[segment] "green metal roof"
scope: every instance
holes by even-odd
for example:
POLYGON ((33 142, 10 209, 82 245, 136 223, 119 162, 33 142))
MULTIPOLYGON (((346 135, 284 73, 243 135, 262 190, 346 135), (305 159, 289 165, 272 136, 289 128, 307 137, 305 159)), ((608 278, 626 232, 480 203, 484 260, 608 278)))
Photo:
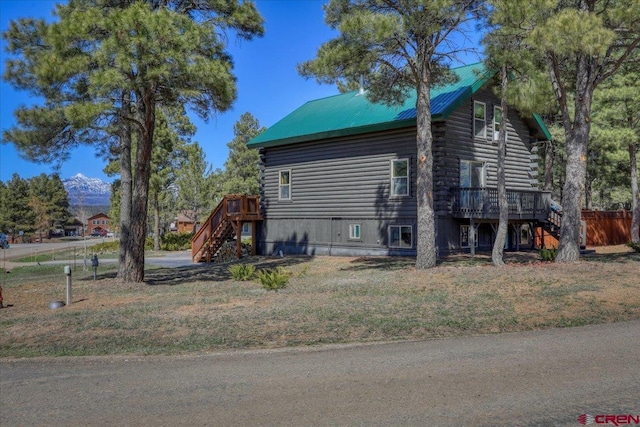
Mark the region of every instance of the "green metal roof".
MULTIPOLYGON (((354 91, 329 97, 307 102, 259 135, 251 140, 248 145, 254 148, 276 146, 365 133, 414 126, 416 122, 416 91, 400 106, 390 106, 380 103, 371 103, 364 94, 354 91)), ((431 89, 431 111, 433 121, 446 119, 461 103, 467 99, 488 81, 492 74, 486 71, 482 63, 478 63, 451 69, 458 77, 456 82, 431 89)), ((541 120, 544 133, 548 133, 541 120)))

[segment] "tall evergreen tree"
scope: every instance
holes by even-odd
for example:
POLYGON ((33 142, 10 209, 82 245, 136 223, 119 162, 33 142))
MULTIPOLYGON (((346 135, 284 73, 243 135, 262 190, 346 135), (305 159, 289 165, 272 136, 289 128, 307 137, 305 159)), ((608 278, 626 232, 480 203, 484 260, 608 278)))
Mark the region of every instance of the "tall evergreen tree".
POLYGON ((504 266, 503 258, 508 229, 508 207, 505 166, 507 151, 507 123, 509 112, 509 105, 514 105, 523 115, 529 115, 533 112, 545 111, 552 100, 552 92, 544 90, 545 86, 541 73, 536 70, 536 58, 532 53, 527 39, 528 33, 527 29, 528 17, 524 8, 510 0, 490 0, 491 5, 488 22, 489 30, 482 42, 486 48, 487 59, 485 61, 489 69, 498 70, 497 77, 496 91, 501 100, 499 113, 501 117, 498 141, 497 176, 499 213, 499 223, 492 252, 492 260, 495 266, 504 266))
POLYGON ((417 129, 417 246, 416 269, 435 267, 437 256, 435 217, 433 198, 433 165, 430 93, 431 88, 450 79, 448 65, 457 52, 464 47, 455 42, 465 39, 464 33, 459 39, 452 36, 463 31, 470 20, 479 17, 484 2, 468 0, 423 1, 419 0, 395 1, 371 0, 330 0, 325 9, 325 21, 331 28, 340 31, 339 35, 321 46, 315 59, 299 65, 299 72, 304 76, 316 78, 319 82, 330 83, 341 82, 344 87, 363 76, 368 86, 367 97, 374 102, 382 101, 389 104, 398 104, 405 100, 411 91, 416 91, 417 129))
MULTIPOLYGON (((638 173, 637 154, 640 149, 640 69, 636 63, 633 67, 628 65, 622 68, 621 72, 608 79, 594 95, 594 131, 599 135, 599 139, 610 149, 602 155, 611 157, 611 152, 627 151, 627 167, 623 168, 615 161, 611 171, 626 170, 631 192, 631 206, 632 214, 631 241, 640 242, 640 193, 638 187, 638 173)), ((640 60, 640 54, 636 54, 635 58, 640 60)))
POLYGON ((242 194, 253 195, 258 194, 259 186, 259 157, 258 150, 247 147, 247 142, 261 133, 265 130, 254 116, 247 112, 243 114, 234 126, 234 139, 227 144, 229 151, 228 158, 224 165, 225 170, 223 179, 222 190, 224 194, 242 194))
POLYGON ((7 195, 7 187, 5 183, 0 180, 0 233, 6 233, 8 228, 8 222, 7 218, 8 216, 8 212, 5 208, 5 206, 7 195))
POLYGON ((54 23, 24 19, 13 23, 4 35, 11 53, 19 58, 7 62, 6 78, 15 86, 44 97, 45 105, 21 109, 17 112, 18 126, 4 133, 4 140, 12 142, 32 159, 49 160, 55 156, 63 156, 75 145, 96 140, 104 144, 102 152, 115 151, 120 158, 121 190, 121 241, 119 278, 124 281, 141 282, 144 278, 144 244, 147 228, 148 193, 157 109, 162 106, 185 105, 205 120, 213 112, 227 110, 236 97, 231 58, 225 50, 226 38, 219 33, 229 30, 246 40, 263 34, 262 20, 252 2, 179 0, 155 1, 72 0, 66 5, 59 5, 56 10, 58 21, 54 23), (136 138, 135 153, 132 149, 132 135, 136 138))
POLYGON ((21 231, 26 232, 34 229, 33 225, 35 221, 34 211, 29 207, 30 196, 29 181, 22 179, 19 175, 14 173, 11 179, 7 182, 2 203, 4 229, 14 240, 21 231))
POLYGON ((51 231, 56 225, 61 228, 70 216, 68 194, 58 174, 53 174, 51 177, 43 173, 28 180, 30 193, 29 204, 34 211, 35 217, 35 228, 41 231, 46 231, 49 238, 51 231))
POLYGON ((152 171, 149 190, 153 220, 154 250, 160 251, 160 238, 164 228, 161 222, 161 216, 167 217, 167 210, 174 200, 174 188, 181 155, 185 154, 184 148, 195 131, 188 119, 180 109, 175 109, 169 118, 165 113, 157 115, 157 131, 156 139, 158 143, 154 146, 152 154, 152 171))
POLYGON ((531 16, 531 44, 545 61, 551 84, 558 104, 566 138, 566 174, 562 195, 563 213, 558 254, 556 260, 560 262, 571 262, 579 259, 581 209, 585 185, 589 136, 592 121, 591 112, 595 89, 619 71, 620 67, 629 62, 630 56, 640 46, 640 2, 630 2, 622 0, 576 0, 559 2, 542 0, 534 0, 526 3, 518 2, 531 16))
POLYGON ((206 160, 204 152, 201 146, 196 142, 184 147, 184 153, 181 157, 176 178, 176 185, 178 188, 177 205, 182 210, 183 214, 193 221, 193 231, 196 231, 197 224, 202 214, 209 211, 215 201, 211 194, 211 189, 208 182, 208 177, 211 173, 209 164, 206 160))

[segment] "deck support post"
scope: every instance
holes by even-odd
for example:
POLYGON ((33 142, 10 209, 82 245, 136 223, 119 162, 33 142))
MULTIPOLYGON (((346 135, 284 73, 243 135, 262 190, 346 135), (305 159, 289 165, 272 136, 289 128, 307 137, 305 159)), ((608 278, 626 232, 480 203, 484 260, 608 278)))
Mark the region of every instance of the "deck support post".
POLYGON ((256 249, 257 243, 257 233, 256 226, 257 222, 253 219, 251 223, 252 235, 252 245, 251 254, 252 256, 256 256, 257 252, 257 247, 256 249))
POLYGON ((475 222, 473 218, 470 218, 470 231, 469 235, 470 253, 473 256, 477 255, 476 254, 475 243, 476 245, 476 226, 475 222))
POLYGON ((238 220, 236 223, 236 254, 238 259, 242 259, 242 241, 241 237, 242 229, 242 221, 238 220))

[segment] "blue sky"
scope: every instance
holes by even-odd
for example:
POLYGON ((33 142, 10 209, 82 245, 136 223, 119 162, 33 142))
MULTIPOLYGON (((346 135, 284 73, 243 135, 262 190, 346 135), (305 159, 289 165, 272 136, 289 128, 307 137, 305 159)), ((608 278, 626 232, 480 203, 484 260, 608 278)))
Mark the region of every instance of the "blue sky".
MULTIPOLYGON (((336 35, 324 23, 323 5, 326 0, 255 0, 258 9, 265 19, 265 37, 251 41, 239 43, 232 39, 228 49, 234 60, 238 91, 238 97, 231 110, 213 117, 207 124, 191 115, 198 129, 194 138, 204 149, 209 163, 215 168, 222 168, 228 154, 227 143, 233 139, 233 126, 244 112, 249 112, 257 118, 262 126, 270 126, 307 101, 336 94, 335 86, 317 84, 314 80, 306 80, 297 74, 296 65, 301 62, 313 58, 319 46, 336 35)), ((27 17, 51 19, 56 1, 42 0, 0 0, 0 31, 5 32, 11 20, 27 17)), ((7 182, 15 172, 23 178, 27 178, 44 173, 50 174, 56 171, 52 165, 33 163, 20 158, 13 145, 1 143, 0 148, 0 180, 7 182)), ((95 150, 88 145, 75 150, 67 161, 57 171, 63 179, 79 173, 111 182, 114 178, 106 176, 103 172, 105 161, 95 157, 95 150)), ((0 128, 4 130, 14 125, 13 111, 21 104, 31 105, 38 102, 25 93, 16 91, 2 80, 0 84, 0 128)), ((4 40, 2 43, 0 74, 4 74, 6 54, 4 40)), ((477 62, 476 58, 466 62, 477 62)))

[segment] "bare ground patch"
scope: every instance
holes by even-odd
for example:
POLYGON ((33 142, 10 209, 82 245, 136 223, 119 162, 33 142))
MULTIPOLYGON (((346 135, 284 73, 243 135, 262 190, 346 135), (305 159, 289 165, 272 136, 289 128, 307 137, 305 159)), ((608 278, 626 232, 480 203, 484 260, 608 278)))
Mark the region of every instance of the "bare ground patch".
POLYGON ((260 268, 284 267, 292 274, 288 287, 278 292, 266 292, 257 281, 236 281, 231 278, 226 265, 211 265, 188 268, 149 270, 146 284, 118 285, 110 274, 105 274, 95 281, 85 278, 74 282, 74 304, 54 311, 47 308, 53 299, 64 299, 64 283, 48 280, 14 281, 5 278, 4 299, 11 307, 0 311, 0 357, 48 355, 120 354, 124 353, 151 354, 328 343, 427 338, 589 324, 640 318, 640 255, 622 250, 593 253, 578 263, 561 265, 540 263, 535 253, 507 254, 508 266, 500 269, 492 267, 487 253, 473 258, 463 255, 444 259, 437 268, 425 271, 415 271, 412 259, 398 258, 317 257, 257 258, 246 260, 260 268))

